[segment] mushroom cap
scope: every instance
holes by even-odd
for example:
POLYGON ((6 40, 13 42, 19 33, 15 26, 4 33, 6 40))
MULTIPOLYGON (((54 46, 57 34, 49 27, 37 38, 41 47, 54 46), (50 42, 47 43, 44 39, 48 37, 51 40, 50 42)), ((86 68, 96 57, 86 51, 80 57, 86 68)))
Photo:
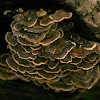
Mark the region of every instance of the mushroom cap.
POLYGON ((31 27, 27 27, 25 26, 23 27, 25 31, 37 33, 39 33, 49 30, 51 27, 51 25, 46 26, 42 26, 37 23, 36 25, 35 23, 35 25, 31 27))
POLYGON ((43 26, 48 26, 50 24, 54 23, 54 20, 50 19, 49 16, 48 16, 44 17, 44 18, 40 20, 40 25, 43 26))
POLYGON ((34 70, 34 68, 32 67, 26 68, 28 67, 18 66, 17 69, 20 73, 26 73, 27 71, 27 73, 34 70))
POLYGON ((59 81, 54 83, 48 84, 50 83, 47 84, 50 88, 55 89, 57 90, 55 91, 70 91, 75 88, 74 87, 73 85, 69 85, 65 86, 67 85, 61 81, 59 81))
POLYGON ((66 72, 62 72, 56 73, 56 76, 61 78, 64 77, 68 77, 66 76, 70 75, 71 72, 69 71, 64 71, 66 72))
POLYGON ((0 56, 0 65, 3 66, 7 66, 6 59, 6 58, 10 56, 10 54, 9 53, 5 53, 1 55, 0 56))
POLYGON ((55 53, 53 52, 55 52, 55 48, 52 44, 52 43, 49 45, 45 46, 45 52, 55 53))
POLYGON ((83 44, 85 49, 88 50, 93 50, 97 45, 97 43, 95 42, 88 41, 84 41, 83 44))
POLYGON ((72 78, 71 82, 76 86, 80 88, 84 88, 89 89, 96 83, 99 77, 99 66, 95 66, 93 69, 92 71, 92 69, 88 71, 80 70, 82 71, 78 72, 72 74, 72 78))
MULTIPOLYGON (((2 67, 4 66, 0 66, 0 79, 5 80, 14 80, 19 78, 12 72, 8 72, 7 70, 4 69, 7 69, 2 67)), ((9 67, 8 69, 10 70, 9 67)))
POLYGON ((50 69, 54 69, 58 66, 59 62, 58 60, 52 61, 49 59, 48 58, 46 65, 48 65, 49 70, 50 69))
POLYGON ((74 59, 74 57, 81 58, 85 58, 86 57, 86 53, 87 53, 85 49, 83 47, 77 48, 79 47, 75 47, 75 49, 74 47, 70 53, 70 54, 74 59))
POLYGON ((72 57, 69 55, 65 55, 67 56, 63 59, 60 59, 60 62, 63 63, 67 63, 72 62, 72 57))
POLYGON ((71 64, 62 64, 58 66, 61 66, 61 72, 63 72, 63 73, 67 71, 71 71, 76 72, 80 70, 81 69, 76 67, 78 66, 71 64))
POLYGON ((78 68, 82 68, 84 70, 88 70, 94 67, 95 67, 95 66, 100 60, 99 56, 98 58, 97 56, 96 60, 95 60, 92 62, 88 63, 84 62, 84 61, 79 64, 78 63, 78 68))
POLYGON ((70 62, 70 64, 77 65, 82 62, 82 59, 78 58, 72 58, 72 62, 70 62))
POLYGON ((89 62, 93 62, 92 61, 96 60, 96 59, 99 55, 94 52, 89 54, 85 57, 85 58, 89 60, 89 62))
POLYGON ((57 40, 60 36, 60 32, 56 30, 51 30, 50 33, 51 31, 50 35, 51 33, 50 37, 45 37, 41 42, 40 40, 40 44, 44 45, 45 46, 50 44, 57 40))
POLYGON ((57 73, 61 71, 61 70, 60 66, 55 67, 54 69, 50 69, 49 66, 44 66, 44 69, 43 70, 48 73, 57 73))
POLYGON ((38 73, 37 74, 43 78, 49 80, 51 80, 57 77, 56 76, 54 73, 46 73, 46 72, 42 70, 38 70, 38 73))
POLYGON ((18 43, 24 46, 34 46, 35 44, 26 40, 25 38, 17 37, 17 39, 18 43))
POLYGON ((25 51, 25 52, 29 53, 33 51, 30 47, 31 46, 22 46, 21 44, 21 49, 22 47, 25 51))
POLYGON ((40 10, 36 12, 36 15, 39 17, 41 17, 47 14, 47 12, 41 8, 40 10))
POLYGON ((48 17, 50 18, 56 22, 59 22, 65 19, 70 19, 72 17, 72 13, 70 12, 68 12, 62 9, 58 10, 56 10, 56 12, 48 17))
POLYGON ((14 46, 9 45, 9 48, 16 53, 17 53, 20 58, 25 59, 35 59, 37 57, 31 53, 27 53, 20 45, 14 46))
POLYGON ((12 32, 7 32, 6 36, 5 34, 5 39, 8 43, 9 44, 14 46, 18 44, 17 39, 13 34, 12 32))
POLYGON ((37 17, 33 17, 35 18, 31 18, 27 20, 20 18, 20 24, 24 25, 28 27, 30 27, 34 26, 37 22, 37 17))
POLYGON ((11 28, 17 31, 21 30, 23 27, 23 25, 19 23, 17 23, 13 21, 10 26, 11 26, 11 28))
POLYGON ((8 65, 12 70, 17 71, 17 67, 20 66, 16 63, 15 62, 12 57, 13 56, 11 56, 7 58, 6 61, 8 65))
POLYGON ((21 8, 19 8, 18 11, 19 12, 21 13, 25 11, 21 8))
POLYGON ((46 33, 47 35, 49 31, 44 31, 46 32, 42 32, 41 34, 36 33, 34 34, 30 34, 29 32, 25 32, 26 34, 25 35, 25 39, 29 41, 30 42, 35 43, 33 44, 38 43, 46 37, 46 33))
POLYGON ((32 66, 31 65, 31 63, 25 59, 21 59, 17 54, 18 53, 14 53, 12 56, 12 57, 17 64, 21 66, 28 67, 32 66))
POLYGON ((46 64, 47 63, 47 59, 40 57, 38 57, 32 62, 33 64, 38 66, 42 64, 46 64))
POLYGON ((70 41, 66 41, 65 47, 63 48, 62 52, 55 55, 55 58, 58 59, 64 59, 66 56, 76 45, 75 43, 70 41))
POLYGON ((23 73, 17 72, 15 72, 15 73, 18 78, 27 82, 31 82, 30 81, 28 76, 24 76, 23 73))
POLYGON ((95 53, 98 53, 96 54, 100 55, 100 43, 97 43, 97 46, 93 49, 95 53))

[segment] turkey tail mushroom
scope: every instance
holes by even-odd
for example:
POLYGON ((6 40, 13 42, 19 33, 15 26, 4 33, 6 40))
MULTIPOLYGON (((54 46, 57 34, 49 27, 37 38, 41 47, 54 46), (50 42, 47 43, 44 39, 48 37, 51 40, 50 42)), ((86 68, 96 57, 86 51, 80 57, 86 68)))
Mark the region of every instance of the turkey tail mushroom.
MULTIPOLYGON (((62 9, 58 10, 53 14, 50 14, 46 11, 42 9, 38 10, 40 11, 33 10, 21 11, 13 17, 14 21, 13 20, 10 26, 11 26, 12 32, 8 32, 5 36, 5 40, 6 40, 8 44, 8 48, 9 48, 11 52, 11 56, 5 55, 0 56, 0 78, 3 79, 14 79, 19 78, 27 82, 33 81, 35 85, 41 85, 47 88, 47 87, 53 89, 58 92, 61 91, 71 91, 76 89, 77 88, 83 88, 90 89, 97 81, 99 77, 99 66, 98 62, 100 61, 100 44, 96 42, 92 41, 85 40, 84 38, 77 35, 72 36, 72 40, 70 37, 70 39, 65 37, 66 32, 63 30, 62 26, 59 25, 62 20, 69 19, 72 17, 72 13, 66 11, 62 9), (2 60, 7 59, 4 61, 2 60)), ((69 34, 72 27, 71 28, 68 26, 69 30, 68 28, 67 30, 69 34)), ((74 28, 74 23, 73 26, 74 28)))
POLYGON ((17 79, 17 77, 15 73, 8 67, 6 61, 7 57, 11 56, 10 55, 9 53, 5 53, 5 54, 0 55, 0 78, 3 80, 10 80, 17 79))
POLYGON ((65 10, 62 9, 58 10, 53 14, 48 17, 50 18, 56 22, 59 22, 65 19, 70 19, 72 17, 72 13, 70 12, 66 12, 65 10))

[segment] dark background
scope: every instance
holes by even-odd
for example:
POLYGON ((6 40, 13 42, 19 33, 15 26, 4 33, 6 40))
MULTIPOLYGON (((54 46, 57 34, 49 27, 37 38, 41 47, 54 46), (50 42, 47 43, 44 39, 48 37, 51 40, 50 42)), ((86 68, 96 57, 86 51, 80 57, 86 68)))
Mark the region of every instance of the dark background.
MULTIPOLYGON (((99 87, 100 82, 97 83, 92 89, 88 90, 81 90, 83 89, 78 90, 73 93, 69 92, 64 92, 56 93, 52 90, 45 90, 41 87, 35 86, 32 82, 28 83, 25 82, 21 80, 5 81, 0 79, 0 100, 30 100, 28 99, 35 100, 99 100, 100 85, 99 87)), ((46 10, 48 9, 52 9, 52 11, 55 11, 57 9, 65 8, 70 11, 71 11, 71 8, 67 9, 67 7, 63 5, 64 0, 46 0, 48 1, 42 0, 32 0, 34 1, 26 0, 12 0, 14 1, 8 0, 0 0, 0 52, 1 54, 5 52, 9 52, 9 50, 7 50, 7 44, 5 40, 5 34, 10 31, 11 31, 10 26, 10 24, 12 21, 13 20, 12 17, 14 14, 14 10, 15 10, 21 7, 22 8, 25 10, 35 8, 33 9, 38 9, 42 8, 46 10), (13 13, 9 13, 8 16, 3 15, 3 12, 6 10, 12 10, 13 13)))

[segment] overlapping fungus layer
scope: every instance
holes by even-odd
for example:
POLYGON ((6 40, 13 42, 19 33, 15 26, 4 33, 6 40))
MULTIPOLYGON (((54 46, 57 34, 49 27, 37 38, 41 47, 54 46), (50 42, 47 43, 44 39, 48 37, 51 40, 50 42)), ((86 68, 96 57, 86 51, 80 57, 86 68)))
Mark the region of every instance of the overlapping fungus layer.
POLYGON ((46 85, 49 88, 53 89, 56 91, 70 91, 77 88, 83 88, 90 89, 97 81, 99 77, 99 65, 97 64, 100 60, 100 44, 95 42, 89 41, 77 36, 73 38, 74 42, 70 40, 66 40, 64 37, 65 32, 64 34, 63 30, 59 29, 57 26, 61 21, 66 19, 67 20, 71 18, 72 17, 72 13, 71 12, 67 12, 64 10, 58 10, 53 14, 49 15, 47 12, 42 9, 38 10, 40 11, 30 10, 17 14, 14 16, 14 20, 11 24, 12 32, 8 32, 5 37, 6 41, 8 42, 8 46, 11 52, 11 54, 6 60, 8 67, 10 67, 13 71, 14 74, 15 72, 15 76, 26 81, 32 81, 38 85, 43 85, 46 89, 46 85))

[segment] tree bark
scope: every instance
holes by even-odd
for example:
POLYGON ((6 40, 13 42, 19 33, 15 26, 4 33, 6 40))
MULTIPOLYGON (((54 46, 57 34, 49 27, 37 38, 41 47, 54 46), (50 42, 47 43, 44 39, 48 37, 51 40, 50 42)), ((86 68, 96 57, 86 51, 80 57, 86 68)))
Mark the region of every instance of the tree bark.
POLYGON ((100 0, 65 0, 65 2, 66 4, 71 6, 76 12, 77 13, 79 14, 81 18, 85 23, 86 27, 88 27, 91 31, 92 32, 93 32, 96 37, 97 37, 99 42, 100 42, 100 0))

